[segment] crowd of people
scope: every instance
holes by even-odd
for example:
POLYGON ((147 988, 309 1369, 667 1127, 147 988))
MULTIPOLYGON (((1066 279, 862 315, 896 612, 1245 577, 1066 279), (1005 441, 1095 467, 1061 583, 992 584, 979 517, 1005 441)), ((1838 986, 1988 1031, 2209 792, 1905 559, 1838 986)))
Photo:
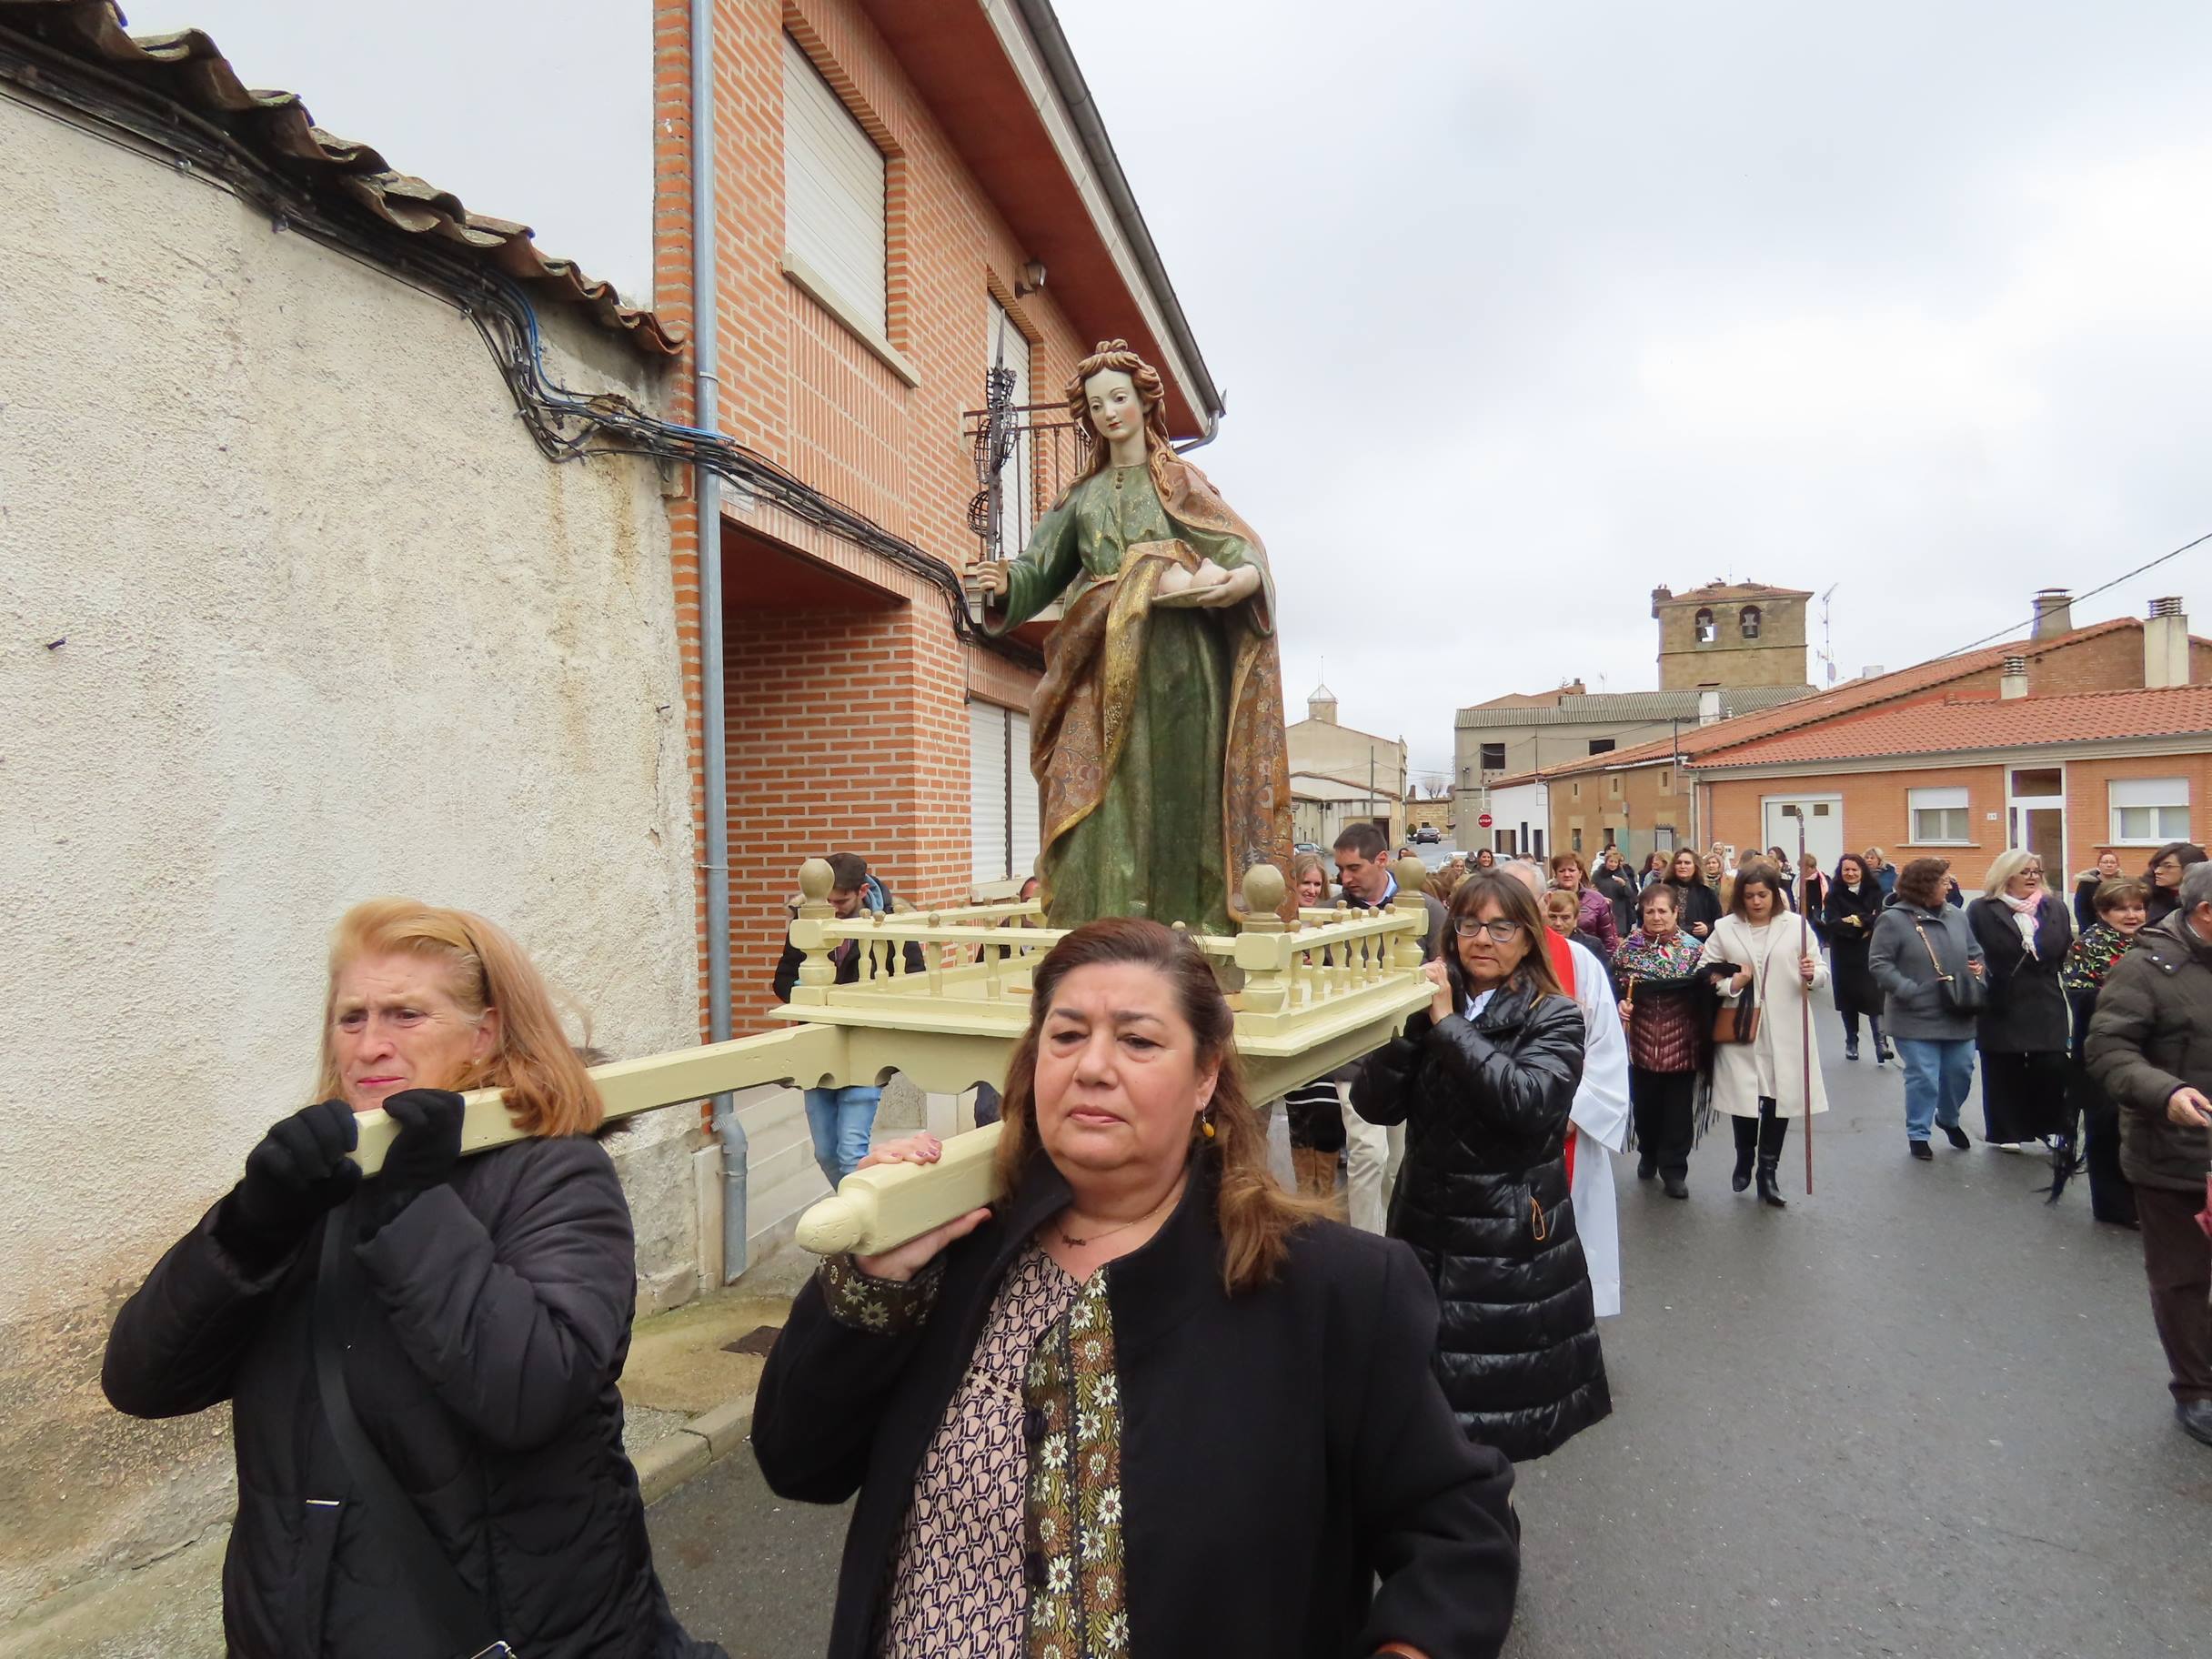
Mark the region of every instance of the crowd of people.
MULTIPOLYGON (((1265 1115, 1243 1095, 1228 999, 1189 938, 1145 920, 1103 920, 1071 931, 1037 961, 1027 1025, 1004 1081, 996 1202, 880 1254, 827 1260, 799 1294, 759 1384, 752 1448, 778 1493, 854 1506, 832 1615, 832 1655, 1224 1651, 1490 1659, 1506 1638, 1519 1566, 1513 1465, 1546 1455, 1613 1409, 1597 1322, 1621 1306, 1610 1153, 1682 1200, 1701 1122, 1732 1120, 1735 1190, 1782 1209, 1777 1171, 1791 1119, 1825 1110, 1812 1004, 1826 987, 1852 1061, 1864 1020, 1876 1068, 1899 1061, 1911 1156, 1927 1161, 1934 1130, 1969 1147, 1960 1113, 1978 1061, 1988 1142, 2049 1149, 2055 1197, 2082 1167, 2097 1220, 2138 1228, 2177 1419, 2212 1444, 2212 1255, 2204 1222, 2212 1146, 2212 862, 2176 843, 2136 880, 2101 862, 2061 899, 2032 851, 1999 856, 1971 902, 1936 857, 1892 869, 1876 848, 1823 870, 1754 850, 1727 868, 1686 849, 1632 873, 1620 858, 1474 859, 1424 895, 1427 1005, 1385 1048, 1287 1100, 1296 1190, 1272 1180, 1265 1115)), ((344 917, 328 956, 318 1101, 273 1125, 234 1187, 166 1254, 116 1318, 101 1381, 117 1409, 152 1418, 233 1404, 238 1503, 223 1582, 227 1647, 245 1655, 490 1653, 689 1659, 721 1652, 681 1629, 656 1575, 617 1392, 634 1306, 633 1235, 593 1082, 528 958, 489 920, 403 900, 377 900, 344 917), (464 1160, 464 1090, 498 1089, 522 1139, 464 1160), (397 1131, 374 1176, 355 1162, 357 1114, 379 1106, 397 1131)), ((1398 897, 1382 838, 1362 825, 1296 873, 1301 907, 1382 906, 1398 897)), ((853 1163, 934 1162, 942 1146, 925 1134, 878 1145, 853 1163)), ((859 860, 834 866, 839 902, 869 901, 859 860)), ((842 1173, 849 1138, 827 1111, 817 1150, 842 1173)))

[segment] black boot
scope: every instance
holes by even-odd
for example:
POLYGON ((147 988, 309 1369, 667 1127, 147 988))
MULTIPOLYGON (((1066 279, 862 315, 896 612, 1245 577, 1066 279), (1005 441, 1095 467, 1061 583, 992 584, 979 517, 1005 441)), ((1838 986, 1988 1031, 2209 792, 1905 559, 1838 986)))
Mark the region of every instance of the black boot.
POLYGON ((1747 1141, 1740 1133, 1737 1138, 1736 1159, 1731 1181, 1732 1190, 1738 1192, 1745 1191, 1751 1184, 1756 1145, 1755 1140, 1747 1141))
POLYGON ((1846 1036, 1846 1041, 1845 1047, 1845 1057, 1846 1061, 1855 1061, 1859 1058, 1859 1040, 1856 1031, 1849 1031, 1846 1036))
POLYGON ((1647 1181, 1654 1178, 1657 1172, 1657 1159, 1655 1151, 1646 1150, 1641 1153, 1636 1172, 1638 1180, 1647 1181))
POLYGON ((1756 1174, 1758 1195, 1762 1202, 1772 1207, 1786 1208, 1786 1201, 1780 1195, 1777 1176, 1779 1158, 1763 1156, 1758 1159, 1756 1174))

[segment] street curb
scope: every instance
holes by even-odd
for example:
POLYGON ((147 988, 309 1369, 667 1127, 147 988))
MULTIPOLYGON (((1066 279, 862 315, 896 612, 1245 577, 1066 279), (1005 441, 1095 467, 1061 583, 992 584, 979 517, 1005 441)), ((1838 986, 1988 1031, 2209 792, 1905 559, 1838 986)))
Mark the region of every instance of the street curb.
POLYGON ((698 1415, 666 1438, 640 1450, 632 1459, 643 1502, 649 1506, 748 1443, 753 1398, 749 1395, 721 1404, 698 1415))

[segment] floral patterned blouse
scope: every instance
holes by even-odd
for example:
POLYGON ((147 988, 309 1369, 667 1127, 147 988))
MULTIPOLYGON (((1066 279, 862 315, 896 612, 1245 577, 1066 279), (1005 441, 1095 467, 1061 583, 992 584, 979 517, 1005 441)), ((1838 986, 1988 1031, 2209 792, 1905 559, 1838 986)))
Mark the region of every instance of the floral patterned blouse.
POLYGON ((1033 1349, 1072 1308, 1083 1288, 1033 1242, 1010 1269, 986 1319, 970 1363, 922 1461, 891 1572, 880 1654, 886 1658, 1019 1659, 1027 1650, 1030 1591, 1025 1516, 1031 1423, 1023 1385, 1033 1349))

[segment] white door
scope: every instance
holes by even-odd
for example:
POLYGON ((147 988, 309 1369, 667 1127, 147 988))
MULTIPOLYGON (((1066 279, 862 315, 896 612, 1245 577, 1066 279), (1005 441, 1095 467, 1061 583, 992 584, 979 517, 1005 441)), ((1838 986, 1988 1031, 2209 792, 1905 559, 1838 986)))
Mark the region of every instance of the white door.
POLYGON ((1008 805, 1008 714, 1004 709, 984 702, 970 703, 970 756, 971 880, 978 884, 1005 880, 1011 871, 1008 805))
POLYGON ((2046 886, 2061 887, 2070 868, 2066 858, 2065 780, 2063 765, 2046 768, 2007 768, 2007 847, 2031 850, 2044 861, 2046 886))
MULTIPOLYGON (((1000 557, 1011 558, 1025 550, 1036 514, 1033 472, 1034 447, 1023 416, 1014 447, 1000 475, 1001 508, 1000 557)), ((1029 342, 994 296, 988 302, 989 337, 986 342, 986 370, 1002 367, 1014 375, 1010 401, 1017 410, 1031 402, 1031 350, 1029 342)))
MULTIPOLYGON (((1823 871, 1832 871, 1845 849, 1841 794, 1763 796, 1763 847, 1783 846, 1794 867, 1798 847, 1798 820, 1784 811, 1794 805, 1804 812, 1805 850, 1816 858, 1823 871)), ((1795 879, 1795 868, 1787 872, 1795 879)))
POLYGON ((1041 806, 1035 776, 1031 766, 1031 717, 1019 712, 1009 715, 1009 767, 1011 822, 1010 827, 1010 867, 1009 874, 1019 880, 1035 873, 1041 849, 1041 806))

